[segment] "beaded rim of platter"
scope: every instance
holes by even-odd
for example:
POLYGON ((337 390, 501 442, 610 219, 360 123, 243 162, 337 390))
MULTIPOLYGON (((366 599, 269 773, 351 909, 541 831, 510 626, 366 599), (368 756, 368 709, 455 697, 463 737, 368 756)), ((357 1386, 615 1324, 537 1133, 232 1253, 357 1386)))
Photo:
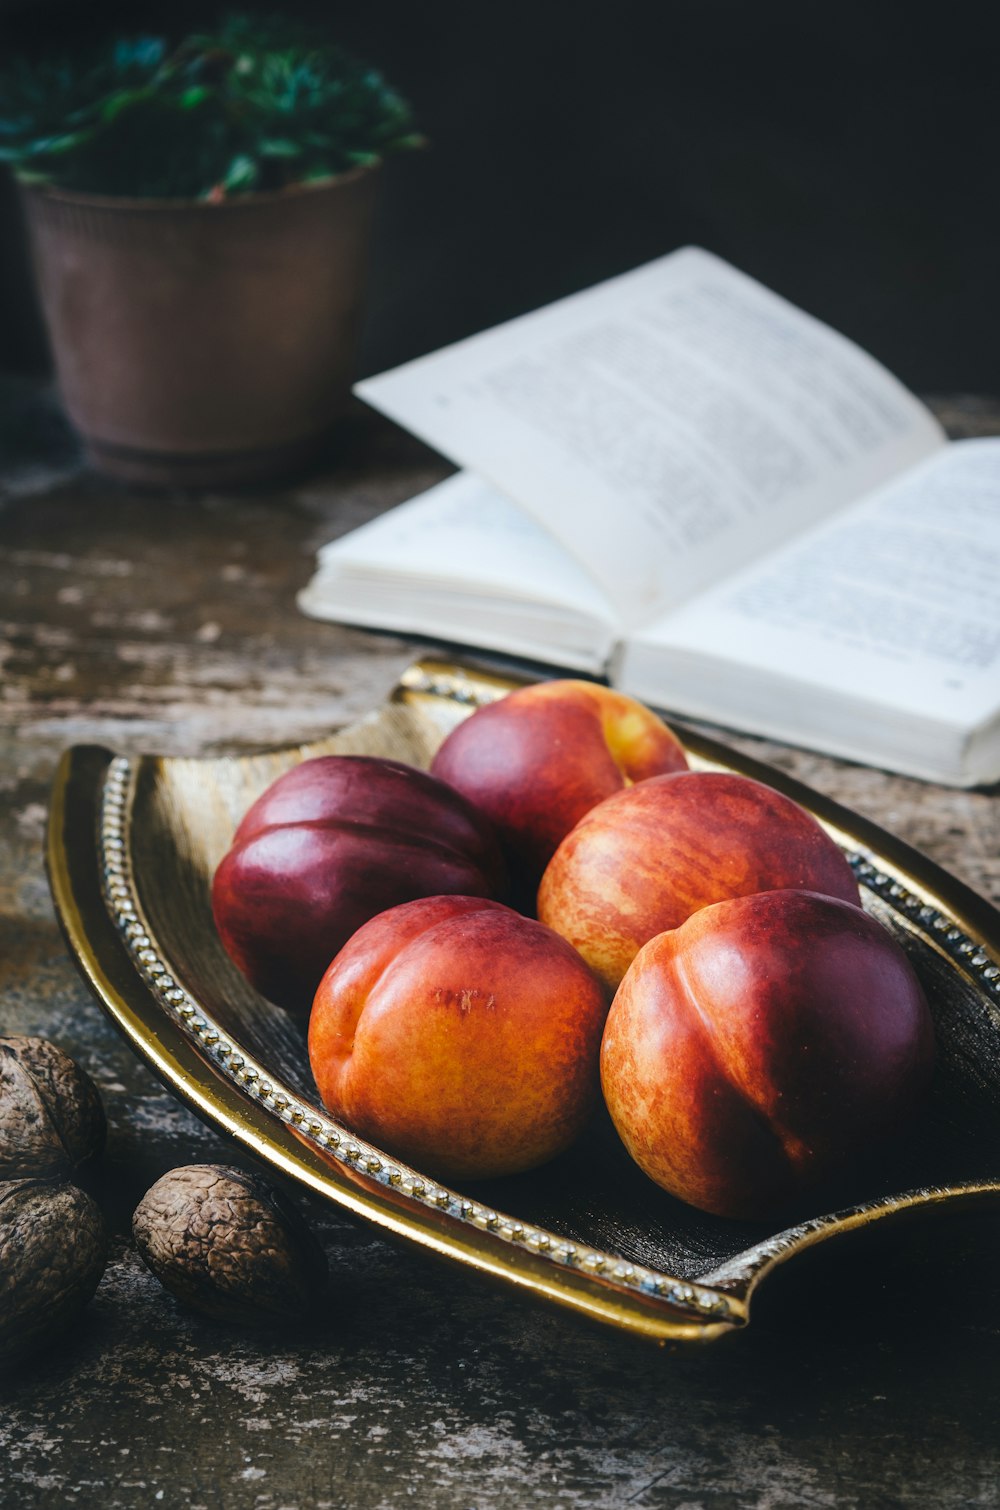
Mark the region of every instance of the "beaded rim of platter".
MULTIPOLYGON (((361 1171, 370 1179, 510 1245, 570 1269, 662 1301, 703 1322, 738 1322, 742 1317, 723 1290, 765 1268, 813 1237, 856 1218, 917 1200, 932 1199, 940 1192, 930 1188, 809 1220, 768 1238, 717 1271, 716 1286, 680 1279, 520 1221, 431 1180, 382 1152, 308 1103, 230 1037, 193 994, 175 979, 144 913, 133 876, 128 839, 135 766, 128 757, 115 756, 108 767, 102 794, 99 837, 102 889, 106 908, 138 973, 158 1003, 239 1090, 338 1162, 361 1171)), ((960 966, 993 1004, 1000 1006, 1000 967, 944 913, 935 908, 860 851, 847 852, 858 882, 898 913, 902 921, 960 966)), ((439 675, 413 667, 402 680, 404 689, 475 707, 496 700, 504 689, 475 687, 456 674, 439 675)))

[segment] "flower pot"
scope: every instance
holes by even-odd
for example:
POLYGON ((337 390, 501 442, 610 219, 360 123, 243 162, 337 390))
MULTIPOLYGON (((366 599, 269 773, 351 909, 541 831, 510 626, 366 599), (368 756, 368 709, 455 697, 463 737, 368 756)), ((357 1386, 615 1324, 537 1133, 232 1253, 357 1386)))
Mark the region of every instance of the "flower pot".
POLYGON ((222 201, 113 199, 46 188, 29 188, 24 194, 42 300, 63 399, 96 467, 127 480, 156 484, 227 485, 268 478, 296 468, 322 449, 347 398, 353 374, 377 173, 368 167, 319 184, 222 201))

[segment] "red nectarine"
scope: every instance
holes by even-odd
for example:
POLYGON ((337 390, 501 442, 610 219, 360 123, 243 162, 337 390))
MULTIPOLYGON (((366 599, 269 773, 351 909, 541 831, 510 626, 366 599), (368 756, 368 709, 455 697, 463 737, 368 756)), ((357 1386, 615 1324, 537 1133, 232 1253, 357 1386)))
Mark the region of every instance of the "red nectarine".
POLYGON ((858 903, 858 887, 846 858, 813 817, 791 800, 759 782, 729 773, 687 772, 648 779, 592 808, 562 842, 545 872, 538 894, 538 917, 573 943, 613 990, 642 945, 657 934, 678 926, 697 909, 728 898, 781 888, 803 888, 858 903))
POLYGON ((657 716, 633 699, 599 684, 576 680, 555 680, 524 687, 476 711, 446 738, 432 761, 431 772, 457 789, 492 819, 513 877, 532 898, 542 872, 561 840, 588 810, 607 797, 650 777, 687 768, 686 758, 678 740, 657 716))
POLYGON ((473 897, 438 897, 409 903, 378 916, 358 931, 330 966, 317 991, 309 1028, 309 1057, 324 1105, 360 1135, 441 1177, 489 1177, 527 1169, 550 1159, 576 1139, 598 1098, 598 1054, 608 995, 577 954, 553 932, 506 907, 473 897))
POLYGON ((358 927, 382 910, 418 897, 448 893, 488 896, 503 894, 505 869, 488 821, 450 787, 418 769, 377 757, 331 756, 306 761, 285 773, 250 807, 214 877, 212 899, 215 922, 225 948, 250 981, 270 1000, 306 1011, 326 967, 358 927))
POLYGON ((718 1215, 748 1218, 766 1215, 845 1156, 902 1122, 927 1082, 933 1058, 932 1023, 920 985, 902 949, 880 924, 852 904, 811 893, 784 889, 726 901, 699 910, 685 924, 646 943, 627 972, 609 1013, 602 1046, 602 1086, 611 1117, 630 1154, 653 1180, 687 1202, 718 1215))

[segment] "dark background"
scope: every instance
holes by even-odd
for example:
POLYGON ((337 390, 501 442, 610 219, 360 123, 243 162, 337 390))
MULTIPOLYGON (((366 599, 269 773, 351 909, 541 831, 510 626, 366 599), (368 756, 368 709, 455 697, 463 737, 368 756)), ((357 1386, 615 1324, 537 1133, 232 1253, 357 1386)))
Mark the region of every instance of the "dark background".
MULTIPOLYGON (((504 5, 375 0, 320 5, 301 0, 289 9, 315 19, 382 70, 410 99, 431 147, 393 162, 386 171, 362 363, 365 372, 380 369, 691 242, 706 245, 862 343, 916 390, 1000 392, 1000 228, 997 27, 992 6, 804 3, 800 0, 674 0, 589 6, 549 0, 504 5)), ((212 4, 0 2, 0 41, 5 55, 52 42, 79 47, 108 31, 175 30, 212 17, 212 4)), ((30 293, 13 192, 7 183, 0 192, 0 369, 44 370, 45 346, 30 293)))

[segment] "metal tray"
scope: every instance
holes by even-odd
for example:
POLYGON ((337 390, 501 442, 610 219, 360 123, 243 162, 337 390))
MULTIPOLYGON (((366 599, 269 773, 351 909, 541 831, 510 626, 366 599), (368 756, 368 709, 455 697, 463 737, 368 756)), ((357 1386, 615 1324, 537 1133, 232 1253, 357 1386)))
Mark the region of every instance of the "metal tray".
POLYGON ((694 768, 738 771, 773 785, 812 811, 850 855, 867 907, 901 940, 924 983, 935 1017, 939 1055, 932 1093, 919 1119, 901 1138, 814 1192, 781 1229, 708 1217, 663 1193, 632 1165, 606 1119, 598 1118, 577 1147, 539 1171, 469 1188, 450 1189, 351 1134, 320 1108, 309 1072, 302 1028, 251 990, 228 960, 214 932, 209 903, 210 879, 246 806, 279 774, 304 758, 327 753, 371 753, 426 766, 442 737, 474 707, 504 694, 515 682, 451 663, 425 660, 411 667, 386 705, 349 728, 312 744, 234 759, 124 758, 94 746, 74 746, 64 757, 53 787, 47 861, 55 904, 71 950, 97 998, 142 1058, 207 1121, 230 1135, 251 1154, 382 1230, 548 1301, 653 1339, 711 1340, 746 1325, 753 1290, 773 1268, 820 1241, 909 1211, 1000 1195, 1000 914, 948 874, 888 834, 786 777, 699 735, 679 729, 694 768))

